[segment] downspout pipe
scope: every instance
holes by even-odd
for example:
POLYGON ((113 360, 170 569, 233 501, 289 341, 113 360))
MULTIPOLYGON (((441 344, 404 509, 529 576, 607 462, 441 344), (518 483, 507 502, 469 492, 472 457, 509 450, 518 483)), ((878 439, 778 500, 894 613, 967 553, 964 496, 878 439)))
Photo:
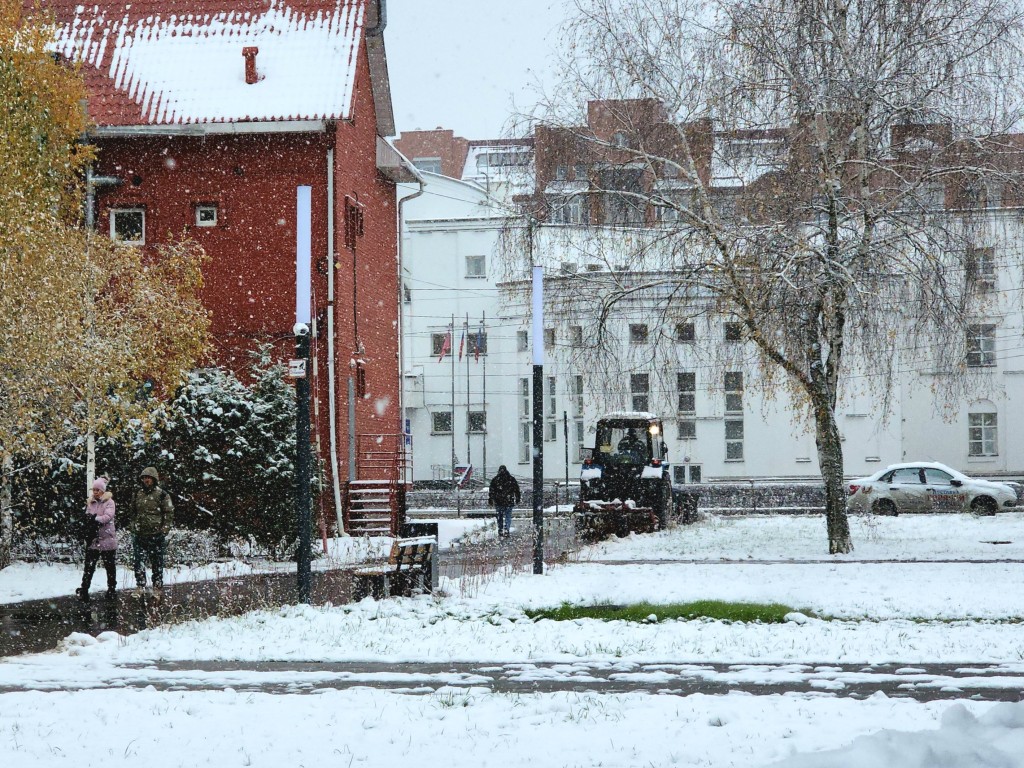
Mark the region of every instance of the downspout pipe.
POLYGON ((368 37, 376 37, 382 35, 387 25, 387 11, 386 0, 378 0, 377 4, 378 12, 376 25, 372 28, 366 30, 365 35, 368 37))
MULTIPOLYGON (((427 184, 426 180, 412 164, 405 161, 409 169, 419 186, 418 191, 406 196, 399 198, 396 208, 397 224, 397 240, 396 244, 398 277, 398 343, 399 347, 398 362, 398 387, 399 401, 398 405, 399 433, 404 442, 405 430, 404 426, 405 410, 405 369, 404 320, 405 313, 403 248, 404 234, 404 204, 423 195, 427 184)), ((407 463, 403 470, 408 473, 409 468, 407 463)), ((402 479, 408 481, 408 476, 402 479)))
POLYGON ((335 287, 334 280, 336 256, 335 247, 335 200, 334 177, 334 147, 327 150, 327 188, 328 266, 327 325, 328 347, 327 353, 329 426, 332 486, 338 537, 349 535, 344 531, 338 448, 337 423, 335 339, 335 287))

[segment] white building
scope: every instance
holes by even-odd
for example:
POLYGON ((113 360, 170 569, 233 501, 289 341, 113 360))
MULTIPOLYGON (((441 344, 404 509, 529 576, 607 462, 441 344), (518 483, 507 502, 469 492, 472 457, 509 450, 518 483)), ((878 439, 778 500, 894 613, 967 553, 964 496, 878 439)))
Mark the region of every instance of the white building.
MULTIPOLYGON (((595 418, 608 410, 649 410, 663 415, 676 482, 769 478, 820 479, 813 429, 785 397, 763 395, 758 389, 752 351, 733 339, 731 324, 709 315, 685 319, 658 316, 644 301, 618 304, 608 322, 614 365, 592 365, 584 353, 593 330, 573 301, 597 295, 602 280, 630 281, 617 262, 615 241, 644 234, 593 229, 590 237, 607 241, 580 248, 580 240, 558 237, 566 226, 585 231, 569 222, 542 226, 533 233, 534 262, 544 264, 548 291, 545 311, 544 474, 550 480, 578 477, 581 447, 591 443, 595 418)), ((500 463, 522 478, 532 472, 532 367, 527 274, 509 272, 510 214, 516 196, 532 193, 536 185, 530 148, 468 143, 460 179, 428 174, 423 194, 403 204, 404 341, 405 407, 413 445, 413 480, 450 478, 453 463, 473 463, 477 478, 492 476, 500 463), (451 327, 451 348, 441 356, 451 327)), ((871 473, 887 464, 907 460, 936 460, 977 476, 1024 476, 1024 344, 1020 284, 1017 256, 1024 238, 1017 210, 993 210, 979 238, 979 289, 991 294, 985 316, 979 317, 967 362, 972 374, 967 388, 952 398, 934 385, 942 375, 908 359, 893 359, 901 383, 884 409, 850 372, 837 414, 844 441, 845 472, 851 477, 871 473)), ((557 178, 550 189, 575 182, 557 178)), ((650 270, 671 267, 651 262, 650 270)))

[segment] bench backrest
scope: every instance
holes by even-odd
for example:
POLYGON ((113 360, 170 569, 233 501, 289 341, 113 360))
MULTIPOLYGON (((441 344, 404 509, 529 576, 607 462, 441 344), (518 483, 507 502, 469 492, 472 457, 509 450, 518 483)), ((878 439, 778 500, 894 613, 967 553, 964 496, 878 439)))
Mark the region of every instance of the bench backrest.
POLYGON ((403 566, 418 566, 426 569, 432 560, 436 540, 433 536, 394 540, 388 559, 389 564, 399 568, 403 566))

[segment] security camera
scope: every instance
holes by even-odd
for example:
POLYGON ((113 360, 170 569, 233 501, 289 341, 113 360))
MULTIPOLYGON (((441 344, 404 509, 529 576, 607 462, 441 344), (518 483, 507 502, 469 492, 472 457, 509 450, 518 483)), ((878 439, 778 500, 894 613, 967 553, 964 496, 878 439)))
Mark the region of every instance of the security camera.
POLYGON ((296 323, 293 328, 293 334, 298 337, 308 336, 310 332, 310 329, 308 325, 304 323, 296 323))

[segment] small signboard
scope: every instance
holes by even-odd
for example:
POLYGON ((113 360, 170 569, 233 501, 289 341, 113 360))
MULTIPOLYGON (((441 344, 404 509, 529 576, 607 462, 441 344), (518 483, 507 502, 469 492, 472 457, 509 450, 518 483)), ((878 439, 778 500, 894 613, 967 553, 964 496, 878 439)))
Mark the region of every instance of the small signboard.
POLYGON ((306 378, 306 359, 290 359, 288 363, 288 377, 295 379, 306 378))

